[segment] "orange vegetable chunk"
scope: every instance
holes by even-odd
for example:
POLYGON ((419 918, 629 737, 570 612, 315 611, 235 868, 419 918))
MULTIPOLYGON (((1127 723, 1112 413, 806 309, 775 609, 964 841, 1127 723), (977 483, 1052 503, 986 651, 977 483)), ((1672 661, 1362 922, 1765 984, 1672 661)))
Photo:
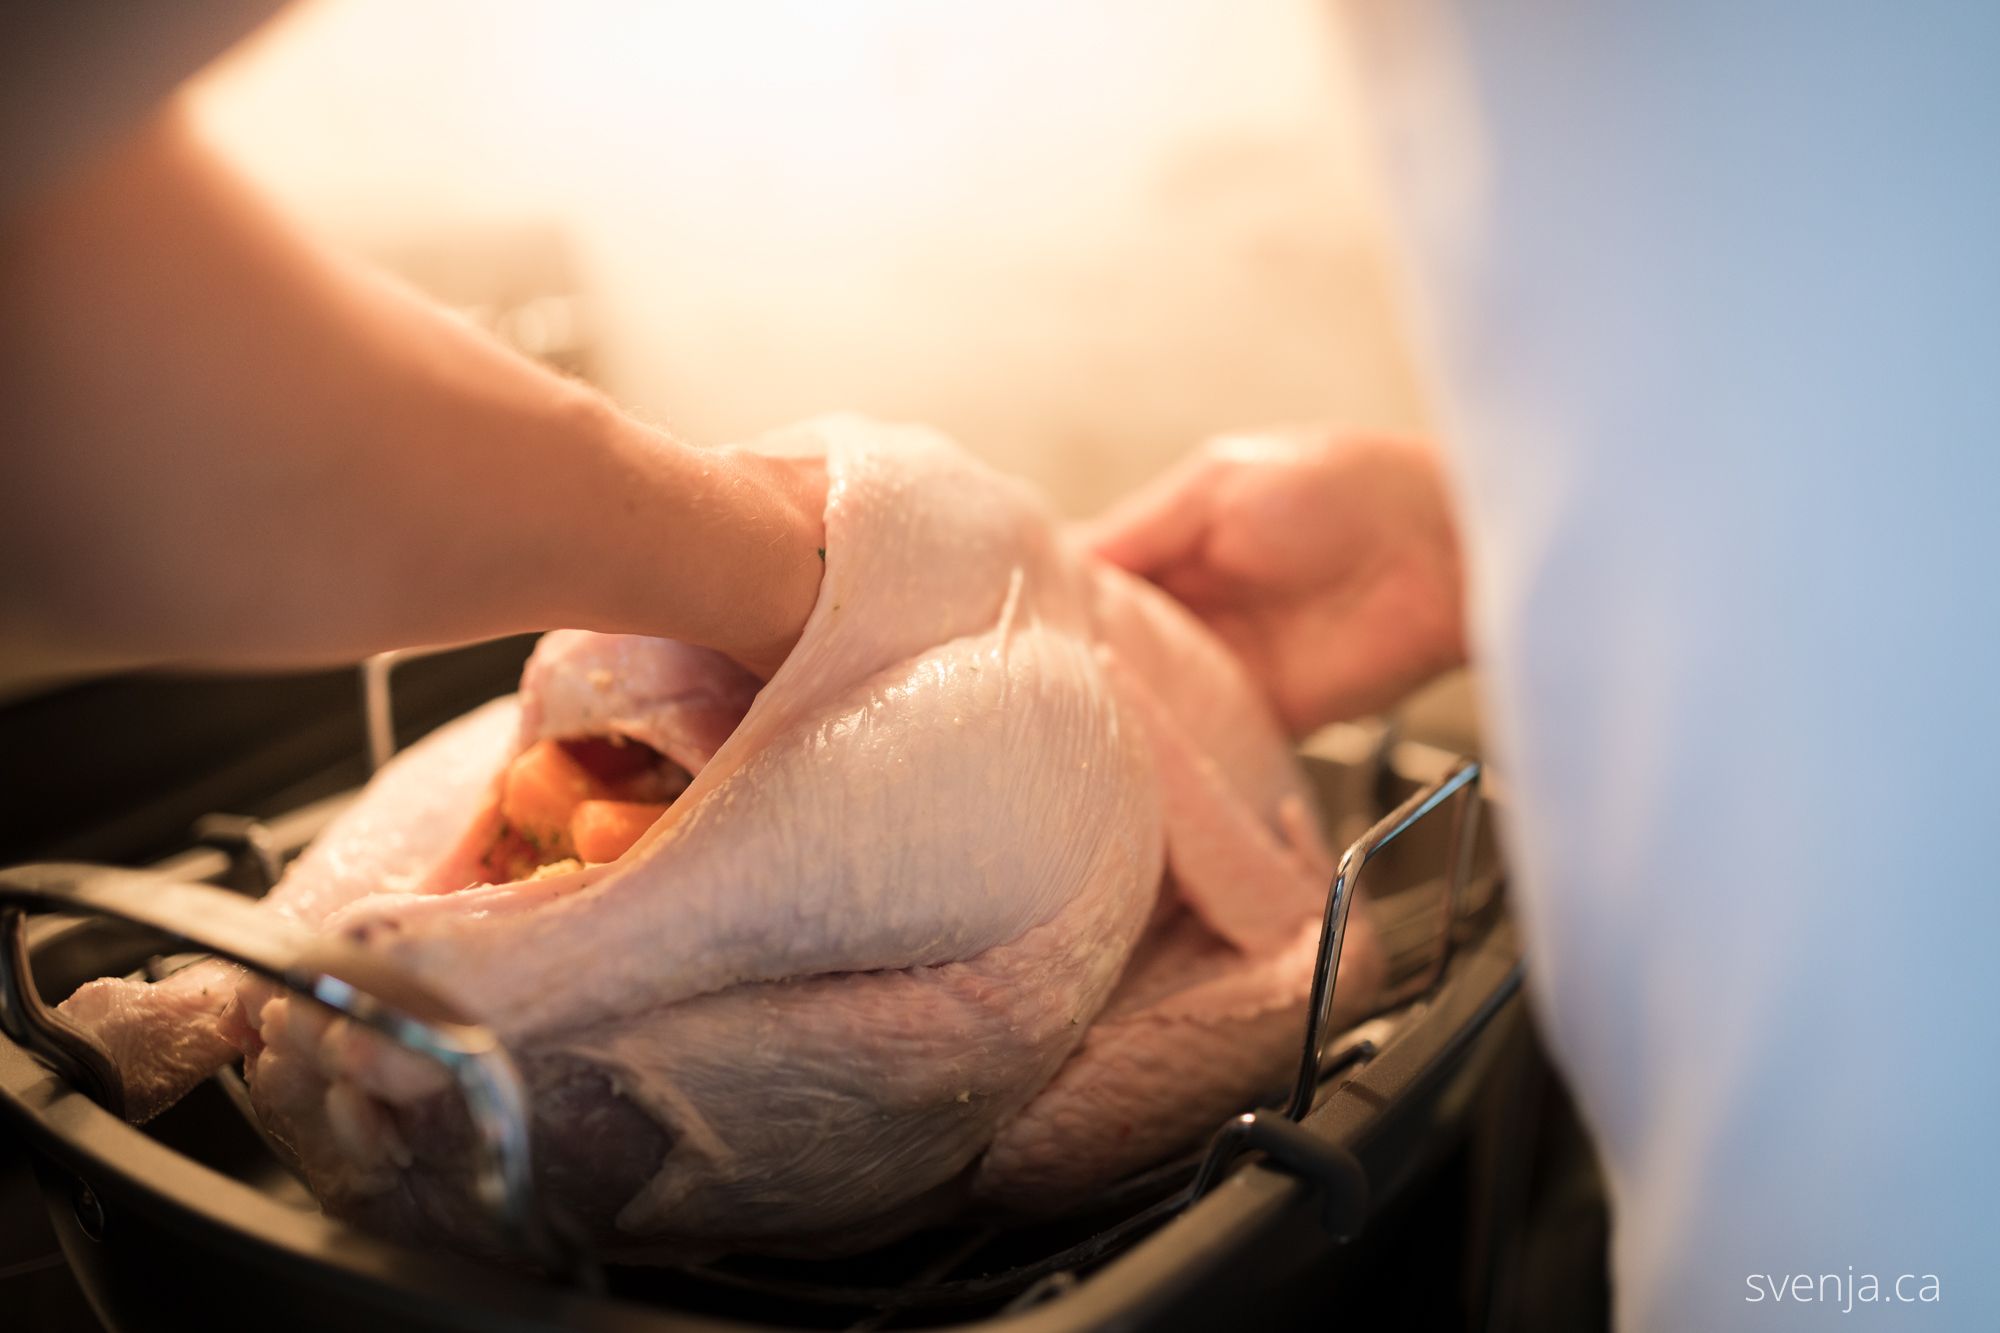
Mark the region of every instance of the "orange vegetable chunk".
POLYGON ((597 782, 558 742, 545 741, 528 748, 508 766, 502 790, 501 811, 509 826, 533 844, 546 861, 574 854, 568 838, 571 816, 578 803, 597 794, 597 782))
POLYGON ((631 847, 666 811, 668 805, 660 803, 593 799, 577 803, 570 823, 570 839, 577 856, 586 863, 599 863, 615 860, 631 847))

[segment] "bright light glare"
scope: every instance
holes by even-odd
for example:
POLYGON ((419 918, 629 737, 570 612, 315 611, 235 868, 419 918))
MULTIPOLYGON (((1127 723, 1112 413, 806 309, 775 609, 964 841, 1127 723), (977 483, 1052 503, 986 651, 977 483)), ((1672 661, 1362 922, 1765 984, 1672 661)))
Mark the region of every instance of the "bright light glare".
POLYGON ((1001 5, 942 0, 311 0, 202 82, 196 104, 212 135, 278 194, 331 230, 365 240, 445 233, 466 219, 550 225, 568 237, 584 264, 584 309, 605 383, 624 401, 699 438, 728 438, 832 406, 933 420, 1082 509, 1137 481, 1209 429, 1329 415, 1393 428, 1420 420, 1420 406, 1386 302, 1351 101, 1318 0, 1241 5, 1231 0, 1013 0, 1001 5))

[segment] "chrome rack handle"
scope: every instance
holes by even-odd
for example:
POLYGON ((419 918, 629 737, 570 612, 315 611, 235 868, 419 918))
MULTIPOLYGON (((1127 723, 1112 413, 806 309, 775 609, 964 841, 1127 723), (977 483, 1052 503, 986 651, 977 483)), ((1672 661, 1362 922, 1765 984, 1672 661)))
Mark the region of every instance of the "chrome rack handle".
POLYGON ((362 660, 359 667, 370 773, 378 772, 397 752, 391 682, 392 672, 405 662, 437 655, 471 645, 460 643, 393 649, 374 654, 362 660))
POLYGON ((475 1195, 496 1221, 505 1240, 560 1275, 589 1284, 595 1273, 582 1249, 540 1206, 532 1171, 528 1100, 518 1069, 496 1036, 388 962, 340 939, 322 937, 233 893, 149 872, 90 865, 51 863, 0 869, 0 1027, 107 1109, 122 1112, 123 1084, 103 1047, 41 1001, 28 968, 24 918, 31 912, 95 915, 141 926, 242 966, 443 1066, 465 1101, 479 1147, 475 1195))
MULTIPOLYGON (((1326 1027, 1356 891, 1365 868, 1387 847, 1456 797, 1461 797, 1450 841, 1450 877, 1444 895, 1444 946, 1425 989, 1441 981, 1451 956, 1452 934, 1470 877, 1480 801, 1480 764, 1468 759, 1377 821, 1343 853, 1326 896, 1326 917, 1320 921, 1320 949, 1312 966, 1312 994, 1306 1003, 1306 1034, 1291 1092, 1281 1112, 1263 1108, 1229 1119, 1215 1134, 1176 1210, 1191 1204, 1219 1184, 1227 1166, 1245 1151, 1262 1151, 1274 1166, 1320 1191, 1320 1207, 1327 1234, 1345 1238, 1359 1228, 1368 1210, 1368 1174, 1344 1147, 1318 1139, 1297 1124, 1305 1119, 1326 1067, 1326 1027)), ((1341 1052, 1335 1065, 1347 1065, 1374 1055, 1374 1043, 1363 1041, 1341 1052)))
MULTIPOLYGON (((1441 910, 1444 924, 1442 954, 1426 984, 1427 989, 1441 980, 1450 957, 1452 929, 1460 913, 1476 842, 1482 768, 1476 761, 1462 760, 1445 777, 1412 795, 1353 842, 1341 857, 1329 889, 1316 956, 1299 1066, 1283 1110, 1258 1109, 1230 1119, 1212 1138, 1179 1207, 1193 1204, 1220 1182, 1229 1163, 1244 1151, 1264 1150, 1274 1166, 1307 1182, 1322 1194, 1323 1225, 1337 1238, 1353 1233, 1365 1215, 1368 1188, 1365 1170, 1342 1146, 1319 1141, 1297 1125, 1311 1109, 1325 1066, 1326 1029, 1352 902, 1363 870, 1381 851, 1454 798, 1460 797, 1448 851, 1450 876, 1441 910)), ((1342 1051, 1335 1064, 1346 1065, 1374 1054, 1373 1043, 1363 1041, 1342 1051)))
MULTIPOLYGON (((1328 893, 1311 986, 1300 1063, 1284 1113, 1288 1120, 1299 1121, 1310 1111, 1320 1078, 1328 1019, 1353 898, 1365 867, 1388 846, 1463 791, 1466 803, 1477 806, 1482 768, 1477 761, 1463 760, 1443 779, 1416 793, 1384 817, 1347 848, 1340 859, 1328 893)), ((1450 851, 1450 878, 1442 910, 1445 922, 1443 957, 1431 981, 1440 979, 1449 956, 1451 925, 1459 913, 1470 868, 1477 825, 1476 814, 1461 813, 1455 822, 1450 851)))
POLYGON ((489 637, 450 643, 389 649, 362 659, 358 667, 370 774, 378 772, 397 752, 392 683, 393 672, 403 664, 498 641, 489 637))

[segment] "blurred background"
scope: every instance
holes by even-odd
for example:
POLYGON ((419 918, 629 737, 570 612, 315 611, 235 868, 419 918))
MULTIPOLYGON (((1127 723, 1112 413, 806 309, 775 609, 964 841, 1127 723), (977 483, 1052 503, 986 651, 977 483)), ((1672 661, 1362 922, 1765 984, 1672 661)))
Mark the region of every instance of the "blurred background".
POLYGON ((1315 0, 940 4, 911 0, 763 0, 731 5, 678 0, 311 0, 293 7, 198 80, 193 99, 206 134, 296 215, 491 323, 521 346, 587 374, 637 413, 699 441, 731 440, 831 407, 934 422, 998 465, 1034 478, 1072 515, 1090 512, 1149 476, 1207 432, 1276 421, 1333 419, 1369 428, 1419 428, 1423 407, 1395 313, 1354 83, 1332 8, 1315 0))
MULTIPOLYGON (((592 380, 637 414, 699 442, 736 440, 810 414, 842 408, 936 424, 996 465, 1039 482, 1066 515, 1086 516, 1145 481, 1211 432, 1294 420, 1390 431, 1422 430, 1426 406, 1397 311, 1388 234, 1365 148, 1372 140, 1337 8, 1321 0, 1109 0, 968 5, 906 0, 576 0, 302 0, 205 70, 186 90, 201 132, 284 208, 336 245, 389 267, 529 354, 592 380)), ((0 813, 0 859, 148 860, 178 850, 204 812, 267 816, 360 783, 367 771, 353 669, 225 679, 150 674, 38 684, 0 699, 0 748, 28 758, 40 781, 0 813)), ((408 739, 513 684, 530 641, 525 636, 398 672, 396 728, 408 739)), ((1476 746, 1469 690, 1450 680, 1402 710, 1408 732, 1464 752, 1476 746)))
MULTIPOLYGON (((187 91, 204 135, 292 214, 338 246, 388 266, 530 355, 596 382, 633 412, 697 442, 736 440, 806 415, 842 408, 936 424, 997 466, 1034 480, 1068 516, 1093 514, 1217 431, 1292 421, 1401 433, 1426 429, 1427 406, 1399 310, 1356 66, 1328 0, 1016 0, 1000 6, 916 0, 303 0, 199 76, 187 91)), ((240 855, 271 827, 359 785, 369 772, 357 681, 353 668, 222 680, 151 673, 43 684, 0 701, 0 747, 35 779, 0 807, 0 862, 70 858, 140 865, 205 843, 240 855)), ((530 641, 526 636, 409 663, 396 673, 393 730, 405 742, 514 683, 530 641)), ((0 1140, 0 1273, 29 1312, 81 1307, 0 1140)), ((1420 1240, 1380 1272, 1407 1319, 1417 1298, 1449 1305, 1465 1225, 1455 1184, 1411 1226, 1420 1240)), ((1465 752, 1478 747, 1463 676, 1425 690, 1397 719, 1404 733, 1465 752)), ((1581 1298, 1602 1303, 1601 1211, 1586 1168, 1568 1199, 1581 1218, 1546 1232, 1590 1273, 1581 1298)))

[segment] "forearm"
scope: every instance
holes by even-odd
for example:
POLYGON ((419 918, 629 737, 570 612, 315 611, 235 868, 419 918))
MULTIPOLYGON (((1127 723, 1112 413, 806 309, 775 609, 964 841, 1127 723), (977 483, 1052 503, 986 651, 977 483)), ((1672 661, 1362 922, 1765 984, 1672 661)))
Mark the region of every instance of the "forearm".
POLYGON ((394 284, 326 255, 269 215, 168 118, 0 237, 0 289, 9 311, 0 366, 10 438, 0 512, 7 644, 18 666, 53 668, 159 661, 270 666, 332 660, 409 642, 442 642, 563 624, 685 637, 772 667, 810 608, 818 578, 812 486, 759 459, 686 447, 624 419, 592 392, 532 365, 394 284))

